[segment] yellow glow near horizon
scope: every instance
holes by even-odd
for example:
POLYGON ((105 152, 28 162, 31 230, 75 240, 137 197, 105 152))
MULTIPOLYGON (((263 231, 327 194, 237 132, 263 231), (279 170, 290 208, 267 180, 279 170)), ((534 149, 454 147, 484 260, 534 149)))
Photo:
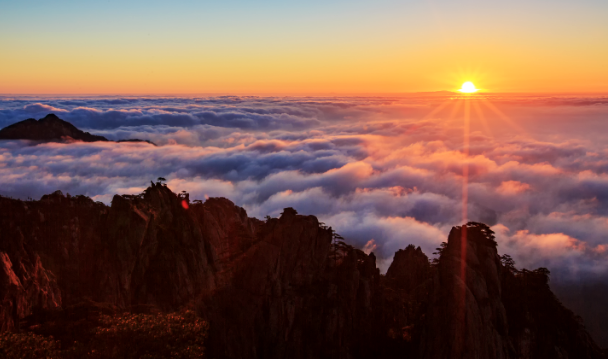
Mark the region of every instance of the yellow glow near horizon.
POLYGON ((478 91, 479 91, 472 82, 468 81, 464 83, 463 83, 461 87, 461 89, 457 90, 463 93, 474 93, 478 91))
POLYGON ((257 2, 180 1, 166 2, 117 1, 87 2, 5 1, 0 7, 0 94, 133 94, 238 94, 261 95, 400 94, 449 90, 463 95, 484 93, 490 89, 494 93, 608 93, 608 46, 598 46, 608 41, 608 22, 604 20, 608 2, 562 2, 547 16, 545 7, 532 1, 519 5, 473 0, 481 6, 453 7, 450 2, 380 1, 280 2, 264 0, 257 2), (476 92, 457 91, 456 83, 476 81, 484 87, 476 92), (55 25, 48 27, 48 19, 53 19, 55 25))

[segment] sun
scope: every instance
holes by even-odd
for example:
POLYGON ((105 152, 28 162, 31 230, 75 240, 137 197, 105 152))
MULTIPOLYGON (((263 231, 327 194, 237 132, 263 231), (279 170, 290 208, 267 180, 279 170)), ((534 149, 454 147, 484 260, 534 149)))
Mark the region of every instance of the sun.
POLYGON ((479 91, 472 82, 468 81, 464 83, 463 82, 461 89, 457 90, 463 93, 474 93, 478 91, 479 91))

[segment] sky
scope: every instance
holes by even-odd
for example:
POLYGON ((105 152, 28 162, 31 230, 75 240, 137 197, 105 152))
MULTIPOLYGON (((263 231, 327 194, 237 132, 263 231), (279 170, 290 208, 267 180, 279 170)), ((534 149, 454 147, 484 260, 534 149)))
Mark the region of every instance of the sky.
MULTIPOLYGON (((553 284, 566 283, 560 297, 575 292, 573 284, 608 283, 608 137, 608 2, 604 0, 450 0, 168 1, 0 0, 0 127, 53 113, 86 131, 113 139, 145 139, 156 143, 34 143, 26 141, 0 141, 0 195, 35 199, 59 189, 72 195, 83 194, 110 205, 114 194, 136 194, 161 175, 173 191, 189 191, 191 200, 217 196, 228 197, 256 218, 279 215, 286 206, 305 214, 314 214, 356 246, 377 254, 379 268, 385 272, 396 250, 417 244, 430 256, 452 228, 467 219, 487 223, 496 233, 499 254, 511 254, 519 268, 549 267, 553 284), (472 81, 482 91, 465 99, 455 94, 429 92, 457 90, 466 81, 472 81)), ((605 300, 575 298, 572 308, 581 313, 593 334, 607 344, 605 300)))
POLYGON ((0 0, 0 93, 7 94, 378 94, 458 89, 463 81, 474 81, 479 88, 494 92, 608 93, 608 20, 608 2, 601 0, 526 0, 498 1, 462 0, 288 1, 84 1, 0 0))

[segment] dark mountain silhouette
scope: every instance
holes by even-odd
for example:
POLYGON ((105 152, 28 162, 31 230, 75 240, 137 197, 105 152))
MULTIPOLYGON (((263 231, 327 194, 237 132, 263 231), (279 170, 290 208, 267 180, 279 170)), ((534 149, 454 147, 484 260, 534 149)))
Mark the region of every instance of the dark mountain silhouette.
MULTIPOLYGON (((32 119, 27 119, 8 126, 0 130, 0 140, 19 140, 21 139, 48 142, 46 141, 64 141, 77 140, 86 142, 109 141, 106 137, 91 134, 80 130, 70 123, 61 119, 54 114, 49 114, 39 120, 32 119)), ((145 142, 155 145, 151 141, 135 139, 121 140, 116 142, 145 142)))
POLYGON ((566 306, 582 317, 588 330, 600 346, 608 347, 608 305, 608 282, 603 278, 592 278, 594 277, 574 282, 570 281, 566 281, 558 282, 552 281, 551 288, 564 304, 566 306))
POLYGON ((49 141, 65 139, 69 138, 86 142, 103 141, 108 141, 105 137, 93 135, 87 132, 84 132, 78 129, 70 123, 59 118, 53 114, 49 114, 38 121, 32 118, 12 124, 0 130, 0 139, 25 139, 39 141, 49 141))
POLYGON ((345 243, 335 232, 312 216, 299 215, 293 208, 286 208, 280 217, 263 221, 248 217, 246 211, 223 197, 191 202, 187 194, 175 194, 160 182, 154 183, 140 195, 114 196, 110 207, 83 196, 64 195, 58 191, 37 201, 24 201, 0 197, 0 329, 55 337, 66 351, 76 342, 96 341, 100 319, 91 313, 165 313, 189 308, 209 324, 206 357, 217 358, 603 358, 602 353, 586 331, 581 321, 559 302, 548 287, 548 270, 517 270, 508 256, 499 257, 491 229, 481 223, 471 223, 453 228, 438 260, 432 263, 419 247, 409 246, 397 252, 386 275, 380 275, 373 252, 369 255, 345 243))

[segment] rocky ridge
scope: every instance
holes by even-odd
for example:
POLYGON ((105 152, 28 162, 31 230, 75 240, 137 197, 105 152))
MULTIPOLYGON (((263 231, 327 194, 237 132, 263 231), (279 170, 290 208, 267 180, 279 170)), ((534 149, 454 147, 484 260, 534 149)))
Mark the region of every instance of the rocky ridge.
MULTIPOLYGON (((113 142, 102 136, 92 134, 80 130, 70 123, 61 119, 54 114, 47 114, 44 118, 37 120, 31 118, 10 125, 4 128, 0 129, 0 140, 28 140, 45 142, 54 141, 63 141, 67 142, 72 141, 95 142, 100 141, 113 142)), ((127 140, 120 140, 115 142, 145 142, 155 145, 149 140, 129 139, 127 140)))
POLYGON ((0 325, 2 330, 27 331, 44 321, 39 313, 61 310, 88 301, 135 312, 144 307, 167 312, 190 307, 209 322, 208 356, 216 358, 398 358, 602 358, 602 354, 574 314, 560 304, 548 287, 547 270, 518 271, 507 256, 499 257, 491 230, 483 224, 471 223, 453 229, 435 264, 419 249, 411 245, 398 252, 385 276, 378 273, 375 256, 350 246, 315 217, 299 215, 294 209, 286 208, 280 217, 263 221, 248 217, 246 211, 223 197, 191 202, 187 194, 175 194, 161 183, 154 183, 139 196, 114 196, 110 207, 83 196, 71 196, 56 192, 37 201, 21 201, 0 196, 0 325))

